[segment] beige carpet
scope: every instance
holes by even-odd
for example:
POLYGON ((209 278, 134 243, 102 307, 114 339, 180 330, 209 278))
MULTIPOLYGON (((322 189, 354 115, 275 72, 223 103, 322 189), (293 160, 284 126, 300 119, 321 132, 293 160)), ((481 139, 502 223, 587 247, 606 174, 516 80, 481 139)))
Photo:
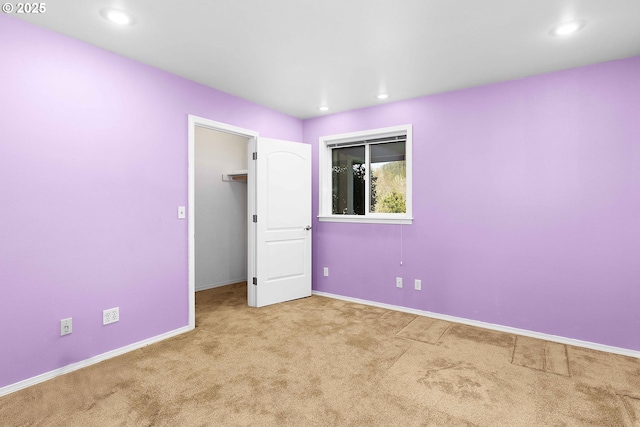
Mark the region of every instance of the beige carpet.
POLYGON ((238 284, 197 293, 196 300, 196 330, 0 398, 0 424, 8 426, 433 426, 540 426, 544 425, 599 426, 640 426, 640 360, 376 308, 317 296, 259 309, 246 308, 246 285, 238 284))

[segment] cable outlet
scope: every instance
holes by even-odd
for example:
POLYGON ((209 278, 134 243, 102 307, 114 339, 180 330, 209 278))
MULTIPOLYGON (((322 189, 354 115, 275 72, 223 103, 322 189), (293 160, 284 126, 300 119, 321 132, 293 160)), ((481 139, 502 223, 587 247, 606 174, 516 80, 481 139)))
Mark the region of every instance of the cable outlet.
POLYGON ((67 335, 72 333, 72 318, 68 318, 64 319, 60 319, 60 335, 62 336, 67 335))
POLYGON ((421 290, 421 280, 419 279, 415 279, 414 284, 415 291, 416 290, 421 290))
POLYGON ((108 310, 103 310, 103 325, 105 325, 119 321, 119 307, 114 307, 116 308, 106 309, 108 310))
POLYGON ((400 277, 396 277, 396 287, 398 288, 402 288, 403 286, 402 282, 402 278, 400 277))

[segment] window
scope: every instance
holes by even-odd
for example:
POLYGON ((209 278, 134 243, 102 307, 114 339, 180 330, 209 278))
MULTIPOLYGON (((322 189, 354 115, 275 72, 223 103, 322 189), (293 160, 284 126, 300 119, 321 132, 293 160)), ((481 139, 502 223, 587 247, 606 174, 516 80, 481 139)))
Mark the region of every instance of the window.
POLYGON ((412 223, 411 205, 411 125, 397 127, 330 136, 320 138, 320 203, 319 220, 324 221, 390 223, 412 223))

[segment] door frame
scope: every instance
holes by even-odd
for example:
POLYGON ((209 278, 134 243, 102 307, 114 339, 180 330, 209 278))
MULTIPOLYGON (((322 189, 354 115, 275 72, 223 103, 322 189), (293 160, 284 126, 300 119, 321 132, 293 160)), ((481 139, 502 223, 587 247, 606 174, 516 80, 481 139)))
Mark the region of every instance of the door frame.
POLYGON ((188 115, 188 204, 187 208, 188 228, 188 279, 189 329, 195 328, 195 131, 196 127, 202 127, 221 132, 234 134, 247 138, 247 167, 248 171, 247 180, 247 222, 248 226, 247 259, 247 280, 248 306, 256 306, 255 286, 251 286, 249 278, 255 277, 256 238, 255 225, 252 220, 256 205, 255 178, 255 163, 252 159, 252 154, 257 148, 258 132, 193 115, 188 115))

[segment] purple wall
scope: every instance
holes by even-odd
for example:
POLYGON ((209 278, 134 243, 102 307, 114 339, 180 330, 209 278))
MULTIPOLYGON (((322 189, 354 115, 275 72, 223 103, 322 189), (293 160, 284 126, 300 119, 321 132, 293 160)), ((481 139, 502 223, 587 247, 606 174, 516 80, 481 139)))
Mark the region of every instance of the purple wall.
MULTIPOLYGON (((413 124, 414 185, 413 190, 414 222, 411 226, 314 222, 314 289, 327 292, 640 351, 640 107, 640 57, 634 58, 347 112, 304 121, 304 141, 313 144, 316 156, 320 136, 405 124, 413 124), (404 277, 405 288, 395 289, 395 276, 404 277), (422 280, 422 292, 412 289, 415 278, 422 280), (329 267, 330 277, 322 276, 322 267, 329 267), (400 267, 401 245, 404 263, 400 267)), ((317 161, 314 173, 314 210, 317 214, 317 161)))
POLYGON ((187 205, 187 114, 192 114, 257 131, 263 136, 294 140, 302 140, 301 121, 24 22, 0 14, 0 192, 0 325, 0 387, 4 386, 188 325, 187 221, 177 219, 177 205, 187 205), (102 309, 120 306, 121 322, 105 327, 101 325, 102 309), (59 319, 73 317, 73 335, 59 337, 59 319))

